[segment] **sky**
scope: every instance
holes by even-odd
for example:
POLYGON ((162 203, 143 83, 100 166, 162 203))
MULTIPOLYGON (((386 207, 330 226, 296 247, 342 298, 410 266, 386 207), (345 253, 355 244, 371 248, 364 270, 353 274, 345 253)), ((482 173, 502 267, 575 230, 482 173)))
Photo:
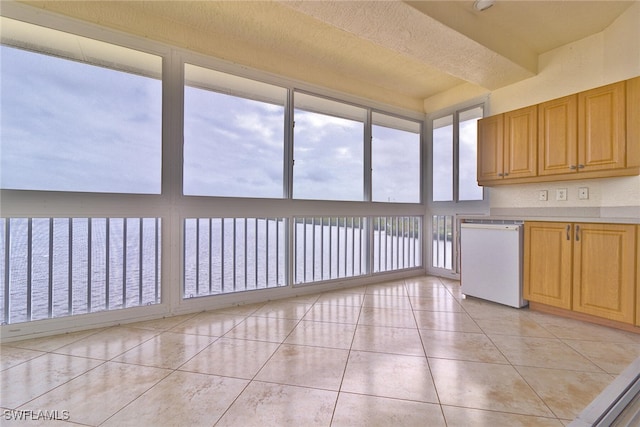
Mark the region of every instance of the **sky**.
POLYGON ((0 45, 1 66, 0 143, 0 184, 2 188, 73 191, 144 193, 159 193, 161 177, 161 81, 30 52, 0 45))
MULTIPOLYGON (((476 157, 477 143, 477 119, 463 120, 459 125, 459 200, 482 200, 482 188, 477 185, 477 161, 476 157)), ((453 196, 453 124, 435 128, 433 134, 433 180, 432 184, 434 201, 451 201, 453 196)))
MULTIPOLYGON (((0 187, 9 189, 158 194, 161 190, 161 107, 162 103, 161 80, 1 46, 0 163, 0 187)), ((184 193, 190 195, 282 198, 283 194, 284 106, 236 97, 192 87, 185 87, 184 163, 184 193)), ((363 200, 363 152, 364 126, 362 122, 295 109, 293 198, 339 200, 363 200)), ((420 171, 419 164, 420 142, 417 134, 373 126, 373 196, 376 201, 419 202, 420 171)))

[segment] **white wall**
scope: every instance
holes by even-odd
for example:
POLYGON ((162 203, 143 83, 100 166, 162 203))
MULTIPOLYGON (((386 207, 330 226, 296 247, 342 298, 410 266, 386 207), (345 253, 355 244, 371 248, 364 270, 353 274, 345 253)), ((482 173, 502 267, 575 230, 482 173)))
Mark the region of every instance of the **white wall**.
MULTIPOLYGON (((640 2, 636 2, 610 26, 602 32, 543 54, 539 59, 539 73, 534 77, 495 91, 490 94, 489 114, 492 115, 556 98, 640 75, 640 2)), ((640 211, 640 176, 635 177, 615 178, 536 184, 499 186, 490 189, 490 201, 492 210, 499 208, 542 208, 633 207, 639 210, 626 210, 626 212, 640 211), (568 201, 555 201, 555 188, 568 188, 568 201), (589 200, 578 200, 578 187, 589 187, 590 195, 589 200), (538 201, 538 194, 541 189, 549 189, 549 202, 538 201)))

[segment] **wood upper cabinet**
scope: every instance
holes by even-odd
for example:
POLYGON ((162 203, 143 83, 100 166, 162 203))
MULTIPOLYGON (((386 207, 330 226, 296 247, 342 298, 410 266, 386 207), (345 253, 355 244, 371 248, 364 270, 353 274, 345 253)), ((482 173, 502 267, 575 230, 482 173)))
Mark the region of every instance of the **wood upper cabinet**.
POLYGON ((627 115, 626 119, 627 125, 626 146, 627 162, 627 167, 631 168, 636 167, 640 167, 640 76, 626 81, 626 98, 627 104, 626 111, 627 115))
POLYGON ((532 106, 479 120, 478 125, 478 182, 536 176, 537 167, 536 159, 537 141, 537 106, 532 106))
POLYGON ((538 175, 547 175, 573 173, 577 172, 578 149, 577 144, 577 106, 578 98, 576 94, 543 103, 538 105, 538 175))
POLYGON ((483 119, 479 121, 478 144, 478 181, 480 185, 494 185, 514 183, 543 182, 619 176, 640 175, 640 77, 631 79, 483 119))
POLYGON ((636 248, 636 230, 637 226, 620 224, 574 224, 573 291, 573 310, 625 323, 634 323, 636 306, 635 302, 636 248))
POLYGON ((478 168, 477 166, 478 181, 494 180, 501 179, 503 175, 503 134, 504 114, 500 114, 478 120, 478 144, 479 144, 477 156, 478 168))
POLYGON ((589 171, 620 168, 626 168, 626 92, 625 81, 578 93, 578 162, 577 167, 579 171, 589 171))
POLYGON ((571 309, 572 301, 572 242, 573 236, 571 223, 539 222, 525 222, 524 235, 524 264, 523 287, 524 298, 531 301, 565 309, 571 309))
POLYGON ((513 178, 531 177, 536 176, 537 170, 537 134, 538 130, 537 125, 537 105, 528 107, 505 113, 504 118, 504 179, 513 178))

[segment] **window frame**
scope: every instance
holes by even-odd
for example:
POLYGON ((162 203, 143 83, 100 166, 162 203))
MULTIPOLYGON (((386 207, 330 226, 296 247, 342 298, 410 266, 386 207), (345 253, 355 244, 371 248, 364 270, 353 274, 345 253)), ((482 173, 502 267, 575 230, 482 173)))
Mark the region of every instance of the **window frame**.
POLYGON ((408 203, 423 204, 425 199, 423 190, 424 186, 424 180, 426 164, 424 160, 425 145, 424 142, 424 134, 426 127, 423 120, 420 122, 384 112, 375 110, 372 110, 370 124, 369 128, 371 132, 367 140, 371 142, 368 144, 369 154, 369 162, 368 169, 370 172, 368 176, 369 180, 368 194, 370 198, 368 199, 377 203, 408 203), (418 168, 419 172, 416 183, 418 194, 418 200, 414 202, 401 201, 395 202, 373 201, 374 186, 373 177, 373 127, 377 126, 395 130, 411 132, 411 131, 390 125, 380 124, 376 124, 373 115, 386 116, 386 120, 397 121, 414 122, 418 127, 418 151, 417 156, 419 163, 418 168))
MULTIPOLYGON (((182 195, 183 177, 184 64, 187 63, 287 88, 289 92, 285 117, 285 187, 291 180, 293 123, 292 119, 293 91, 297 90, 361 107, 368 111, 368 124, 372 110, 421 123, 423 131, 421 139, 422 159, 421 195, 424 190, 424 169, 426 161, 424 114, 301 82, 225 61, 221 59, 122 32, 117 32, 93 23, 73 19, 24 4, 11 2, 2 6, 1 16, 160 56, 162 61, 162 177, 160 194, 135 194, 56 192, 33 190, 0 190, 2 217, 65 218, 75 217, 90 218, 159 218, 161 222, 161 298, 160 304, 85 314, 80 323, 74 316, 22 323, 18 326, 0 325, 3 341, 68 332, 215 309, 232 305, 292 296, 307 292, 321 292, 345 285, 344 279, 316 283, 304 292, 289 279, 286 287, 250 293, 183 299, 181 293, 184 264, 183 223, 186 218, 297 217, 323 216, 328 217, 363 216, 378 217, 425 215, 424 194, 420 203, 374 203, 366 198, 361 201, 294 200, 289 196, 279 199, 257 199, 182 195)), ((413 268, 366 275, 349 281, 351 285, 373 283, 385 279, 392 280, 424 273, 427 259, 424 249, 421 253, 421 265, 413 268)), ((365 194, 370 194, 370 177, 367 185, 367 168, 371 166, 370 131, 365 130, 364 187, 365 194)), ((288 259, 292 259, 292 239, 289 235, 286 249, 288 259)), ((290 261, 286 277, 293 278, 290 261)))
MULTIPOLYGON (((154 90, 150 94, 162 100, 164 96, 164 66, 166 51, 145 48, 139 43, 108 40, 77 28, 61 28, 48 22, 39 22, 5 14, 1 14, 4 25, 2 47, 19 51, 18 55, 34 55, 34 61, 53 61, 54 65, 47 63, 51 69, 67 67, 91 67, 97 73, 119 73, 118 77, 127 80, 137 88, 150 88, 153 84, 154 90), (44 40, 40 43, 32 40, 35 32, 44 40), (151 83, 140 79, 154 80, 151 83), (79 51, 86 48, 86 52, 79 51), (24 36, 24 40, 18 38, 24 36)), ((147 164, 154 178, 148 183, 150 189, 138 188, 127 190, 125 181, 108 188, 85 188, 81 186, 59 185, 29 185, 22 182, 1 189, 5 191, 24 191, 31 192, 104 194, 158 196, 162 194, 163 176, 163 105, 155 105, 153 117, 153 132, 152 145, 134 144, 139 138, 133 130, 117 135, 126 137, 126 142, 132 143, 139 152, 150 148, 156 161, 147 164)), ((63 146, 63 149, 71 149, 73 154, 83 155, 87 146, 98 145, 88 137, 63 146)), ((69 91, 71 98, 78 101, 73 103, 70 108, 91 104, 99 104, 100 99, 87 96, 76 91, 69 91)), ((93 126, 89 128, 81 128, 89 134, 104 134, 109 130, 93 126)), ((118 161, 116 157, 109 163, 102 163, 96 166, 106 170, 117 166, 118 161)), ((71 128, 77 131, 75 123, 71 120, 62 122, 65 128, 71 128)), ((70 176, 62 173, 62 181, 81 181, 76 177, 70 176)), ((60 73, 52 72, 45 77, 50 80, 58 77, 60 73)), ((124 148, 119 148, 115 153, 120 158, 126 157, 126 152, 119 152, 124 148)), ((148 107, 134 110, 138 114, 148 113, 148 107)), ((45 180, 56 173, 55 169, 40 180, 45 180)), ((52 105, 50 109, 45 106, 44 111, 59 110, 52 105)), ((89 180, 98 180, 99 176, 91 175, 89 180)), ((86 169, 76 168, 84 171, 91 171, 85 164, 86 169)), ((119 128, 126 128, 121 120, 119 128)), ((104 93, 108 89, 99 87, 104 93)), ((7 103, 3 108, 11 108, 7 103)), ((68 113, 67 109, 62 109, 63 113, 68 113)), ((51 141, 55 139, 47 139, 43 142, 51 141)), ((92 84, 91 89, 98 87, 92 84)))
MULTIPOLYGON (((433 164, 433 150, 434 146, 433 135, 434 129, 433 125, 434 121, 448 116, 452 116, 452 151, 452 164, 452 200, 443 200, 433 201, 433 186, 431 185, 428 190, 429 192, 428 199, 431 204, 444 204, 449 203, 462 204, 481 202, 485 202, 488 196, 485 188, 482 187, 483 198, 478 200, 459 199, 460 171, 460 134, 460 122, 459 118, 462 113, 478 108, 483 108, 483 117, 486 117, 487 107, 487 102, 477 102, 470 104, 465 104, 459 107, 440 111, 429 117, 428 121, 429 127, 429 143, 430 161, 429 160, 430 171, 429 175, 431 178, 430 183, 433 184, 433 173, 434 169, 433 164)), ((477 150, 476 152, 476 160, 477 158, 477 150)))
MULTIPOLYGON (((213 195, 190 193, 185 192, 185 151, 183 147, 181 171, 182 175, 182 195, 192 197, 224 197, 242 199, 249 198, 280 199, 286 196, 286 158, 284 154, 287 150, 287 139, 286 124, 289 107, 289 89, 283 86, 244 76, 219 70, 213 67, 203 66, 184 59, 183 64, 183 73, 187 74, 187 66, 194 68, 193 73, 207 73, 211 71, 213 76, 217 74, 224 74, 224 78, 231 80, 231 85, 219 85, 218 82, 208 84, 201 81, 190 81, 185 76, 183 90, 183 113, 182 120, 183 138, 186 138, 185 126, 186 116, 186 88, 190 87, 196 90, 209 91, 218 95, 233 97, 245 101, 258 102, 280 106, 274 100, 275 94, 264 95, 266 90, 275 92, 280 90, 284 91, 283 107, 282 158, 282 181, 280 185, 281 190, 279 196, 271 195, 213 195), (262 86, 262 93, 253 95, 246 91, 246 86, 262 86)), ((186 140, 183 139, 183 146, 186 147, 186 140)))
POLYGON ((428 140, 427 147, 429 158, 426 164, 427 168, 427 177, 428 184, 425 192, 427 199, 427 216, 425 222, 425 237, 426 253, 425 266, 427 273, 454 279, 460 279, 459 227, 462 217, 469 215, 488 215, 490 211, 490 191, 483 187, 483 200, 458 200, 458 167, 459 143, 457 139, 458 123, 455 119, 456 113, 470 110, 479 107, 483 107, 483 116, 486 117, 489 113, 489 98, 484 96, 427 115, 425 136, 428 140), (453 201, 433 201, 433 125, 433 121, 454 114, 454 124, 453 128, 454 134, 454 188, 453 201), (433 266, 433 245, 427 243, 433 241, 433 218, 451 216, 453 229, 451 258, 453 267, 450 269, 433 266))

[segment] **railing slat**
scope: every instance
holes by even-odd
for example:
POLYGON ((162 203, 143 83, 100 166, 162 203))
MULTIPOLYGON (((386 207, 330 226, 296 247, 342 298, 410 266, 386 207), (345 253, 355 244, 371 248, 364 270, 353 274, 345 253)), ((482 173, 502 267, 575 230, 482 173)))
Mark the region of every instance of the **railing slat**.
POLYGON ((69 237, 68 246, 68 298, 67 311, 68 315, 72 315, 73 289, 73 219, 69 217, 68 224, 68 239, 69 237))
POLYGON ((87 313, 92 311, 92 262, 92 219, 87 217, 87 313))
POLYGON ((5 240, 4 244, 5 248, 4 287, 4 300, 3 304, 4 310, 4 317, 3 324, 10 324, 10 278, 11 260, 10 256, 11 240, 11 218, 4 218, 4 236, 5 240))
POLYGON ((154 271, 155 297, 155 303, 160 303, 160 282, 159 278, 160 262, 160 258, 159 251, 161 246, 160 239, 159 218, 155 217, 155 236, 154 271))
POLYGON ((144 254, 143 249, 144 249, 143 245, 144 227, 143 229, 144 223, 143 218, 139 218, 139 264, 138 268, 139 284, 139 305, 143 305, 143 274, 144 254))
POLYGON ((123 249, 123 275, 122 286, 123 284, 122 293, 122 298, 123 304, 122 302, 123 307, 127 308, 127 246, 128 240, 127 225, 127 218, 123 218, 123 244, 122 242, 123 249))
POLYGON ((47 306, 47 314, 50 319, 53 314, 53 264, 54 242, 54 219, 49 217, 49 225, 48 232, 49 230, 48 253, 48 286, 47 299, 48 297, 47 306))
POLYGON ((32 250, 33 252, 32 241, 33 236, 32 229, 32 218, 28 218, 27 225, 27 294, 26 307, 27 319, 30 320, 32 319, 32 250))
POLYGON ((209 254, 208 259, 208 263, 209 285, 209 294, 213 293, 212 292, 213 280, 213 251, 212 247, 213 243, 213 219, 209 217, 208 222, 209 229, 208 244, 208 250, 209 254))
POLYGON ((110 245, 110 218, 106 218, 105 223, 105 304, 106 310, 110 310, 110 245))

